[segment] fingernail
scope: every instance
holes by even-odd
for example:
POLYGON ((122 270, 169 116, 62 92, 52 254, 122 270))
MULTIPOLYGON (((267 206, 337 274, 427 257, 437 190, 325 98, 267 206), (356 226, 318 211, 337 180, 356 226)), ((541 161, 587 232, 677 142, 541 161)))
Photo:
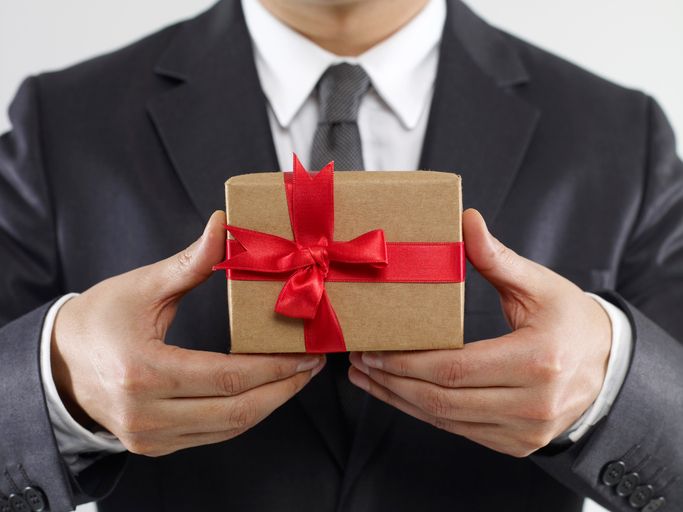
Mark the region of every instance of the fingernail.
POLYGON ((321 362, 321 358, 318 356, 311 356, 313 357, 308 357, 299 363, 297 367, 297 372, 301 372, 310 370, 314 368, 321 362))
POLYGON ((367 376, 359 372, 349 372, 349 379, 353 384, 362 389, 369 392, 369 381, 367 376))
POLYGON ((323 359, 321 359, 320 364, 312 371, 311 378, 315 377, 317 374, 321 372, 325 365, 325 360, 323 359))
POLYGON ((370 367, 374 368, 381 369, 383 365, 383 362, 380 356, 374 353, 364 352, 361 359, 362 359, 363 363, 370 367))

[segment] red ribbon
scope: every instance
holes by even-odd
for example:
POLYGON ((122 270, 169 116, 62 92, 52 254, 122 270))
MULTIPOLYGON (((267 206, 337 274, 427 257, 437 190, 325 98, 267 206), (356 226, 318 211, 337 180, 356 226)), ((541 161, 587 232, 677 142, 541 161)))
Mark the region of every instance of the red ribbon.
POLYGON ((334 210, 333 161, 314 175, 309 174, 294 155, 293 173, 284 173, 291 225, 294 235, 294 241, 269 234, 232 226, 225 226, 235 239, 227 241, 226 260, 215 266, 214 270, 225 269, 228 278, 238 280, 285 280, 275 305, 275 311, 286 316, 303 319, 306 351, 320 353, 347 351, 342 331, 325 288, 325 281, 364 282, 376 282, 455 283, 464 281, 465 265, 463 242, 412 243, 408 242, 385 242, 382 229, 370 231, 350 241, 334 241, 334 210))

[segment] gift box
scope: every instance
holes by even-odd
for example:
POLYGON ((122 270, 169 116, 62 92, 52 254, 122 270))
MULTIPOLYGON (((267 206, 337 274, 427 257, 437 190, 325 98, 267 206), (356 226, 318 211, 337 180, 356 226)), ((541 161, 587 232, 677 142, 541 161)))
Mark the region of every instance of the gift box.
POLYGON ((317 173, 308 173, 295 157, 293 172, 254 173, 231 177, 225 184, 228 238, 225 261, 214 268, 227 270, 231 353, 329 352, 350 351, 442 349, 462 347, 465 261, 461 227, 461 181, 457 174, 431 171, 347 171, 334 173, 333 162, 317 173))

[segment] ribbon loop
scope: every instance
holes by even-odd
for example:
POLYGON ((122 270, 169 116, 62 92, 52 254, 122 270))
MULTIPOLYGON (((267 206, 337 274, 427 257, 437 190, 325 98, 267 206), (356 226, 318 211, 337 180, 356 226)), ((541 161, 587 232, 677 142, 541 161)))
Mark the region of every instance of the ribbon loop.
POLYGON ((333 242, 330 246, 328 251, 331 260, 347 263, 363 265, 367 264, 376 267, 384 267, 388 264, 387 251, 387 244, 386 244, 383 230, 377 229, 366 233, 346 242, 333 242))

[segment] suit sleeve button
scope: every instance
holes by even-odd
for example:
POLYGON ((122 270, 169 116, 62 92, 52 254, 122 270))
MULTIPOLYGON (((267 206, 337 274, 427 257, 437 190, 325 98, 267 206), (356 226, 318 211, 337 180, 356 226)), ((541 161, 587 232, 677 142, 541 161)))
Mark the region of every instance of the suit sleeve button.
POLYGON ((28 504, 22 495, 18 494, 9 494, 9 502, 11 506, 11 510, 14 512, 31 512, 30 508, 28 504))
POLYGON ((636 508, 640 508, 647 504, 650 500, 654 492, 654 488, 648 484, 646 485, 641 485, 635 488, 635 489, 629 498, 629 503, 632 507, 636 508))
POLYGON ((46 509, 46 500, 40 488, 31 486, 27 486, 23 491, 23 495, 30 507, 32 512, 44 512, 46 509))
POLYGON ((626 468, 625 463, 620 460, 618 461, 614 461, 608 464, 604 467, 601 479, 604 484, 609 486, 613 486, 617 484, 621 479, 625 472, 626 468))
POLYGON ((643 508, 641 512, 654 512, 661 509, 665 505, 666 501, 664 497, 659 497, 654 499, 653 499, 643 508))
POLYGON ((638 486, 640 478, 638 473, 634 472, 624 475, 618 484, 616 490, 617 495, 622 497, 626 497, 630 495, 635 489, 638 486))

